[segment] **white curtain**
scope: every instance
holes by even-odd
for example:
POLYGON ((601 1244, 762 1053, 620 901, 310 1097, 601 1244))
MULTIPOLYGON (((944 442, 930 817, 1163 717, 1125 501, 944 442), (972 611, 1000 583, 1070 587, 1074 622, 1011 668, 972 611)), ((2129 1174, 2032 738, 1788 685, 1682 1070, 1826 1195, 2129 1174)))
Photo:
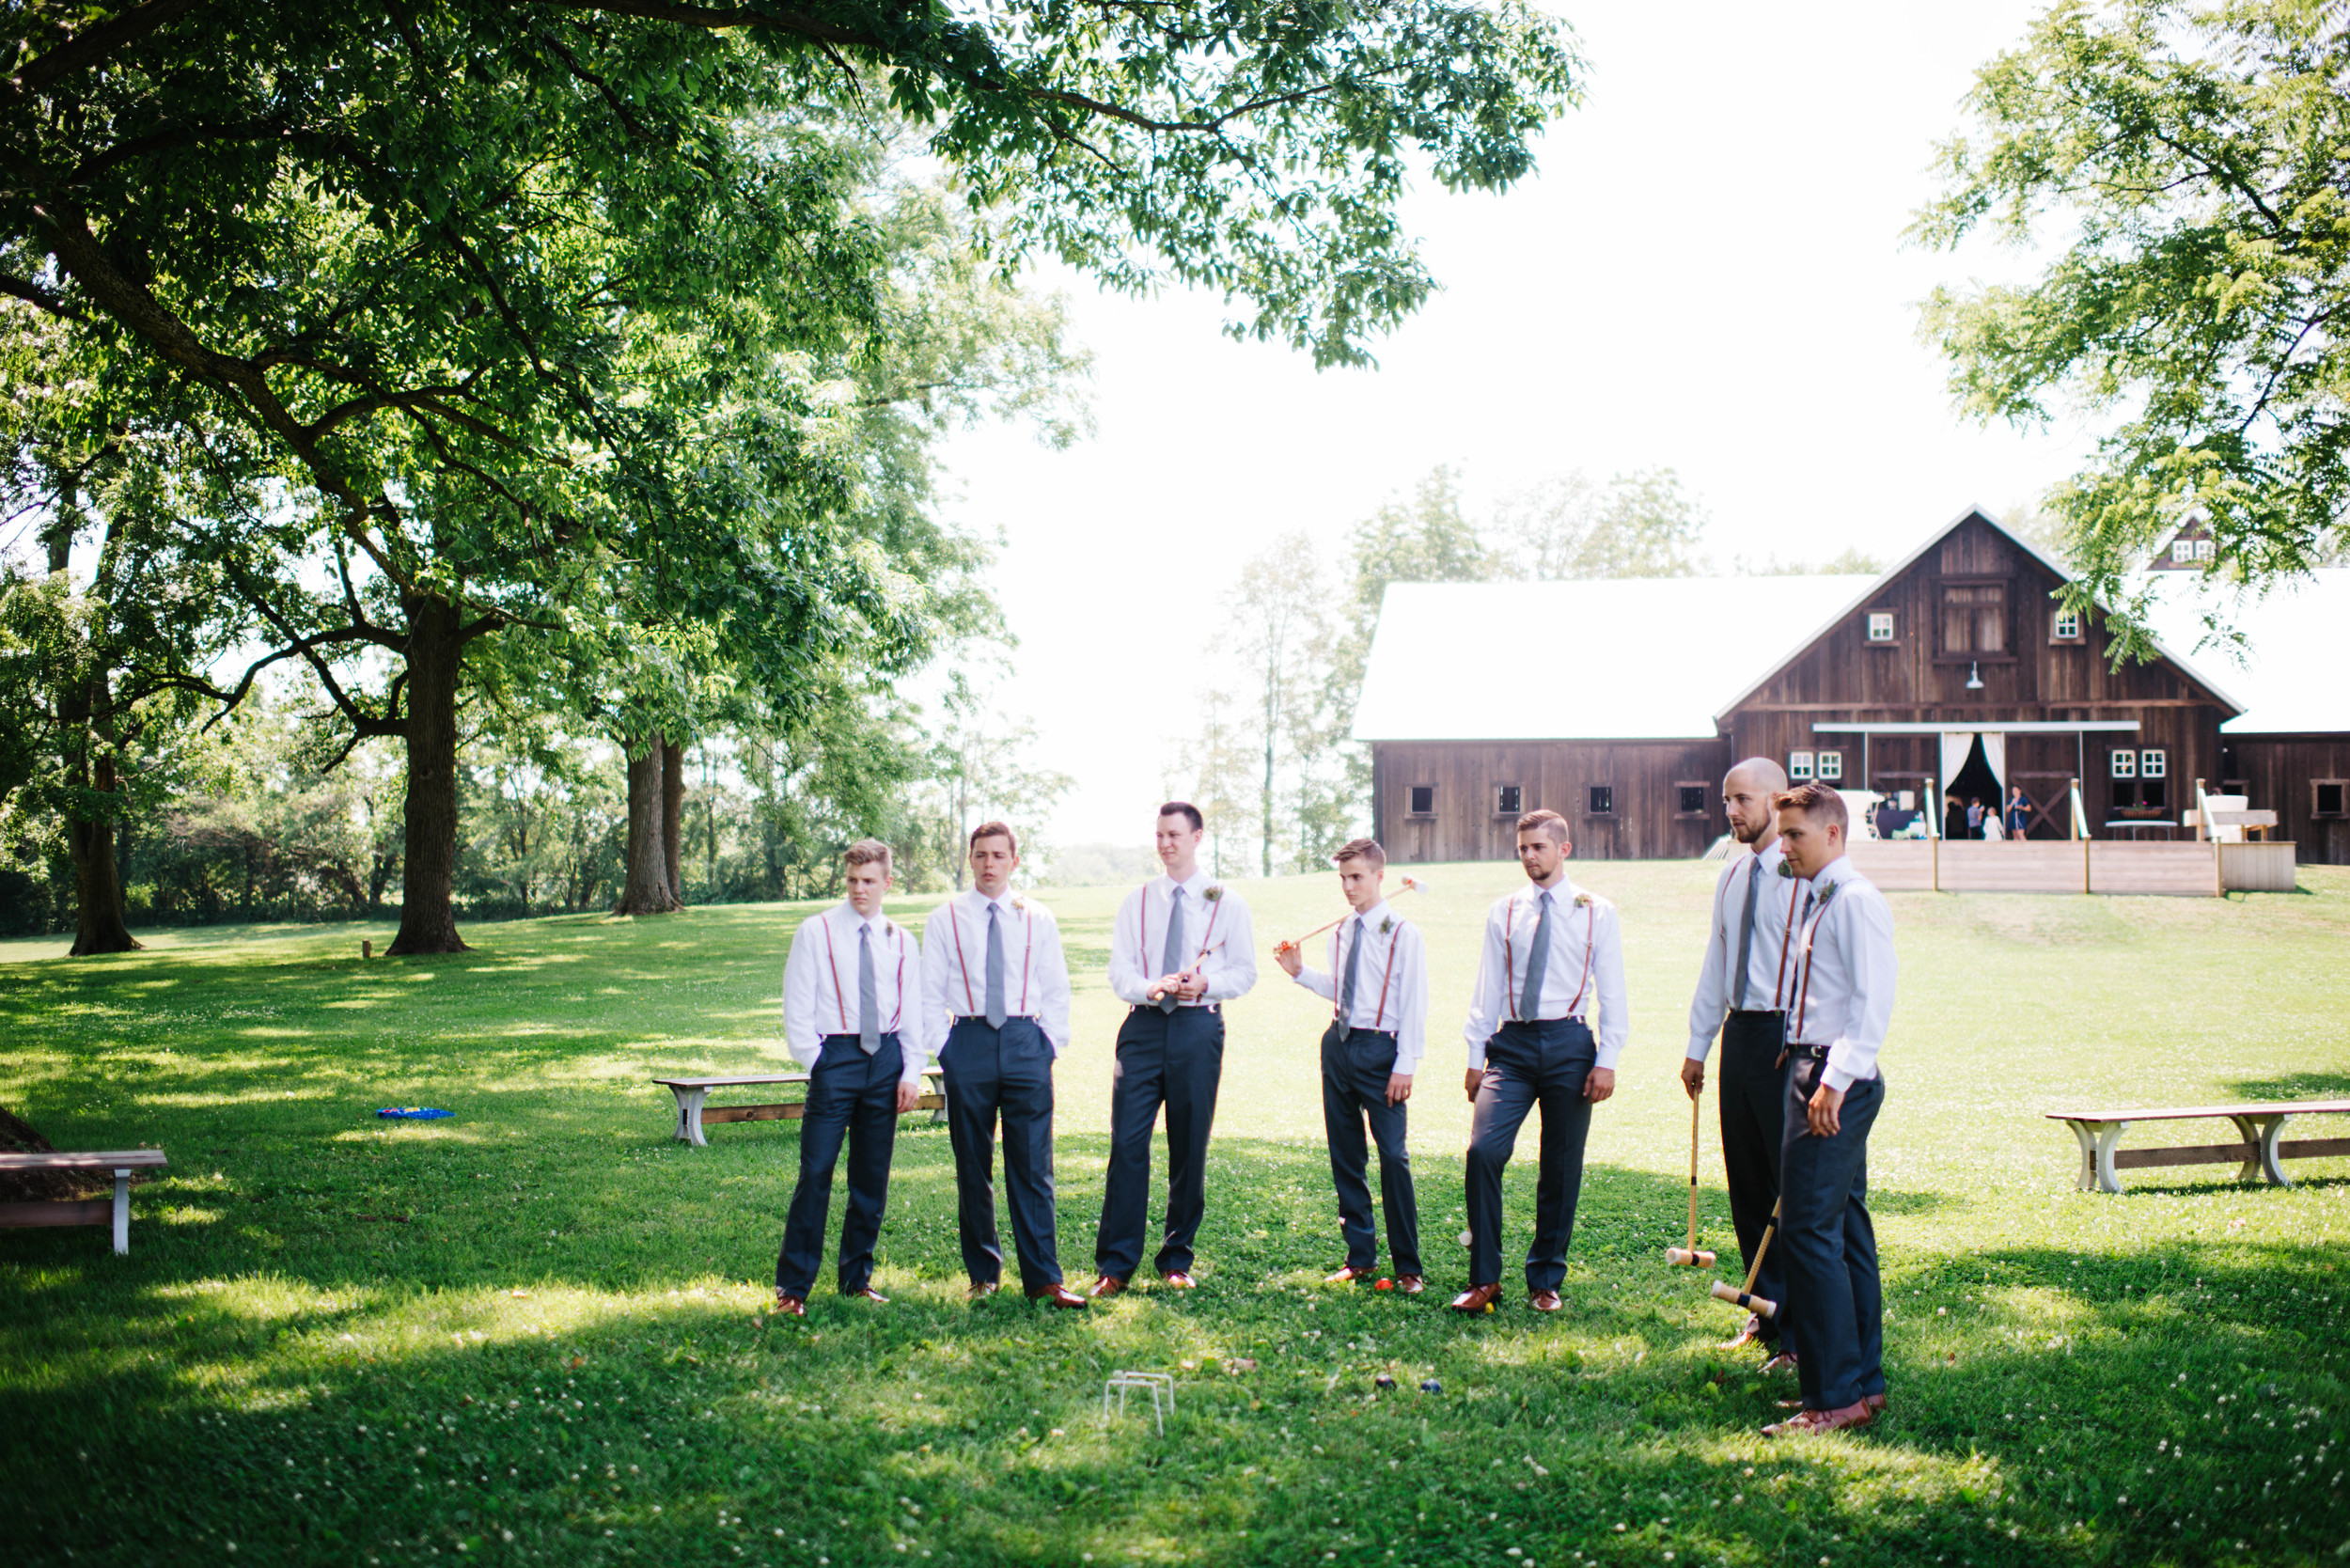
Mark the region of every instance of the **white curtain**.
POLYGON ((1986 804, 1995 816, 2003 805, 2006 797, 2005 737, 2003 733, 1985 731, 1981 736, 1987 764, 1994 776, 1997 786, 1997 792, 1986 804))
POLYGON ((1954 777, 1965 766, 1972 747, 1976 731, 1945 731, 1940 734, 1941 773, 1935 783, 1935 794, 1931 806, 1939 818, 1942 797, 1951 790, 1954 777))

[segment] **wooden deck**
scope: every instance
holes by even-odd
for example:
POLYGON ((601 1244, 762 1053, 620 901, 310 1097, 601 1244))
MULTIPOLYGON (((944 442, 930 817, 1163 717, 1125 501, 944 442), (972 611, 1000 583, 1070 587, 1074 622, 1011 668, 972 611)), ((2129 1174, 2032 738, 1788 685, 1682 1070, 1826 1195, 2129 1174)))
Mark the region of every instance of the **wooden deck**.
POLYGON ((1854 841, 1849 850, 1856 867, 1882 889, 1964 892, 2030 892, 2172 896, 2217 896, 2224 870, 2231 889, 2290 890, 2291 844, 2219 845, 2208 841, 2137 842, 2111 840, 1940 841, 1868 839, 1854 841))

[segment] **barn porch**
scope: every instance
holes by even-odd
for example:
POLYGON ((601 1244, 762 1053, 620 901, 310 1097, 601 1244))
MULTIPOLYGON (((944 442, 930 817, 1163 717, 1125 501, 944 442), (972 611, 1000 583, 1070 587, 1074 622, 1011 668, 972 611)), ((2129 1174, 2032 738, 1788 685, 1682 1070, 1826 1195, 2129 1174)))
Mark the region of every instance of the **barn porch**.
POLYGON ((2294 891, 2295 846, 2288 841, 2231 843, 2205 841, 2153 842, 2083 839, 2076 840, 1853 840, 1848 849, 1854 866, 1882 889, 1964 892, 2033 892, 2121 895, 2217 896, 2228 891, 2294 891))

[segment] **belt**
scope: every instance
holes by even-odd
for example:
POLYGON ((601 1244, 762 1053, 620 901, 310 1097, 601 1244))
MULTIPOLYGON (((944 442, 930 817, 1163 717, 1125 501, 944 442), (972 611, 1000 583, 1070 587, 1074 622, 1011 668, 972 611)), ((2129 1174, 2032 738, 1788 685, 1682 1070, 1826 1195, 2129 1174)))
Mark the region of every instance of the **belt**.
POLYGON ((1572 1023, 1589 1027, 1586 1016, 1577 1014, 1558 1018, 1548 1018, 1530 1020, 1513 1018, 1505 1021, 1503 1027, 1516 1026, 1528 1027, 1543 1024, 1572 1023))
MULTIPOLYGON (((986 1025, 990 1022, 984 1015, 952 1015, 951 1020, 952 1025, 974 1024, 986 1025)), ((1006 1023, 1018 1021, 1034 1023, 1038 1021, 1035 1015, 1007 1014, 1006 1023)))
POLYGON ((1732 1009, 1728 1015, 1732 1017, 1763 1018, 1784 1017, 1783 1010, 1771 1009, 1765 1010, 1748 1010, 1732 1009))
POLYGON ((1349 1026, 1346 1029, 1346 1037, 1350 1039, 1355 1035, 1369 1035, 1393 1043, 1399 1039, 1398 1031, 1393 1031, 1349 1026))
POLYGON ((1815 1044, 1804 1043, 1791 1043, 1783 1048, 1790 1053, 1800 1053, 1812 1059, 1825 1060, 1829 1056, 1831 1047, 1825 1044, 1815 1044))
MULTIPOLYGON (((1220 1003, 1208 1002, 1197 1004, 1178 1004, 1177 1011, 1199 1011, 1214 1013, 1220 1012, 1220 1003)), ((1140 1004, 1130 1004, 1130 1012, 1158 1012, 1162 1011, 1156 1002, 1148 1002, 1140 1004)))

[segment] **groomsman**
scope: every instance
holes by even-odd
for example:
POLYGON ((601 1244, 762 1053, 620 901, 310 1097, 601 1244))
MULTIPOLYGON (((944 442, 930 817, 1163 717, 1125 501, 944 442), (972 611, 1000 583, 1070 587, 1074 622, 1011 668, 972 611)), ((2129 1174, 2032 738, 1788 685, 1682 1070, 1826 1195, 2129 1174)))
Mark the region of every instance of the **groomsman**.
POLYGON ((1379 1153, 1381 1203, 1399 1292, 1415 1295, 1424 1289, 1405 1106, 1424 1047, 1427 992, 1425 945, 1416 927, 1392 914, 1381 887, 1386 856, 1377 840, 1358 838, 1343 846, 1335 857, 1342 893, 1355 914, 1333 930, 1330 973, 1308 968, 1292 944, 1277 949, 1277 961, 1301 985, 1334 1003, 1333 1018, 1322 1039, 1321 1060, 1325 1135, 1348 1257, 1328 1283, 1351 1283, 1375 1274, 1378 1247, 1367 1175, 1366 1119, 1379 1153))
MULTIPOLYGON (((1787 1066, 1783 1027, 1789 931, 1802 886, 1786 872, 1772 800, 1788 787, 1784 772, 1773 760, 1757 757, 1737 763, 1723 780, 1723 799, 1732 837, 1748 853, 1733 854, 1716 883, 1706 950, 1689 1015, 1689 1040, 1680 1076, 1692 1100, 1704 1090, 1707 1060, 1717 1030, 1723 1043, 1717 1115, 1732 1222, 1746 1265, 1750 1271, 1778 1200, 1787 1066)), ((1772 1245, 1757 1276, 1755 1293, 1782 1306, 1776 1320, 1750 1314, 1739 1335, 1720 1348, 1737 1349, 1758 1341, 1776 1352, 1787 1321, 1780 1247, 1772 1245)))
POLYGON ((870 1285, 874 1246, 884 1218, 898 1116, 916 1106, 927 1040, 919 981, 920 955, 909 933, 885 917, 881 907, 892 882, 890 848, 867 839, 845 851, 846 901, 801 923, 792 940, 784 978, 784 1028, 791 1054, 810 1074, 801 1127, 799 1171, 777 1265, 776 1311, 800 1317, 822 1262, 823 1234, 834 1172, 846 1136, 849 1196, 841 1234, 838 1278, 842 1294, 885 1303, 870 1285))
POLYGON ((1110 962, 1111 989, 1131 1007, 1118 1035, 1111 1116, 1112 1148, 1097 1239, 1095 1297, 1122 1292, 1140 1262, 1146 1233, 1152 1125, 1165 1106, 1169 1167, 1165 1231, 1152 1266, 1167 1284, 1180 1290, 1193 1287, 1194 1243, 1204 1209, 1204 1163, 1220 1078, 1225 1029, 1220 1005, 1249 991, 1257 978, 1250 913, 1236 893, 1209 880, 1197 864, 1205 821, 1196 806, 1171 801, 1159 809, 1155 845, 1166 872, 1127 897, 1114 925, 1110 962))
POLYGON ((1847 811, 1837 791, 1813 782, 1775 797, 1783 853, 1807 893, 1794 927, 1787 1027, 1791 1059, 1782 1164, 1781 1248, 1802 1399, 1794 1418, 1764 1429, 1765 1435, 1828 1431, 1869 1423, 1885 1407, 1881 1288, 1872 1225, 1866 1202, 1866 1143, 1885 1096, 1877 1060, 1894 1004, 1897 967, 1890 911, 1883 896, 1846 858, 1847 811))
POLYGON ((1009 883, 1019 862, 1016 838, 1008 823, 989 821, 973 831, 967 850, 974 886, 932 912, 923 934, 923 1002, 932 1047, 943 1069, 950 1140, 955 1157, 962 1253, 975 1302, 997 1291, 1004 1263, 995 1218, 993 1163, 998 1116, 1002 1121, 1005 1185, 1024 1292, 1058 1309, 1083 1309, 1087 1299, 1064 1288, 1057 1249, 1053 1153, 1054 1061, 1068 1041, 1071 989, 1057 922, 1050 912, 1031 899, 1010 895, 1009 883))
POLYGON ((1628 1036, 1620 922, 1613 904, 1571 884, 1563 867, 1571 847, 1566 822, 1552 810, 1534 810, 1517 821, 1517 850, 1529 886, 1495 902, 1490 912, 1465 1033, 1469 1064, 1464 1088, 1475 1106, 1466 1166, 1471 1287, 1449 1304, 1459 1312, 1482 1312, 1500 1300, 1502 1177, 1524 1119, 1539 1104, 1543 1114, 1535 1234, 1525 1264, 1529 1305, 1537 1310, 1557 1311, 1580 1183, 1591 1105, 1613 1094, 1616 1064, 1628 1036), (1596 1037, 1588 1021, 1595 1002, 1601 1022, 1596 1037))

